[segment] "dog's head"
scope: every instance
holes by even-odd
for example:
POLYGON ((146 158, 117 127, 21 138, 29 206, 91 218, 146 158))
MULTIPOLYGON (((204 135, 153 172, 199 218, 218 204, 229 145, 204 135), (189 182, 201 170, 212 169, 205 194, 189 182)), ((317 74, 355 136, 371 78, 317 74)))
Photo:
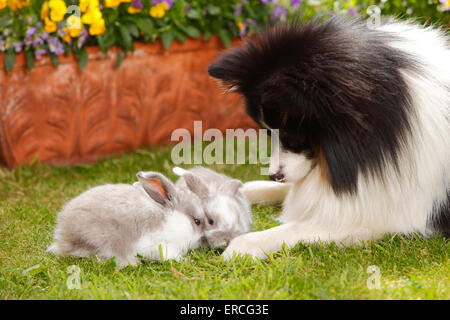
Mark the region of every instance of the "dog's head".
POLYGON ((407 128, 408 91, 398 69, 406 66, 409 59, 388 46, 386 36, 366 28, 364 23, 336 18, 320 23, 315 21, 304 24, 276 27, 249 40, 241 47, 225 53, 209 67, 208 71, 211 76, 218 79, 232 90, 241 93, 245 100, 247 112, 262 128, 279 129, 280 149, 276 155, 272 154, 269 172, 272 180, 292 182, 300 181, 315 168, 321 170, 321 175, 337 192, 344 191, 355 192, 358 174, 380 172, 386 161, 397 159, 397 150, 404 132, 407 128))

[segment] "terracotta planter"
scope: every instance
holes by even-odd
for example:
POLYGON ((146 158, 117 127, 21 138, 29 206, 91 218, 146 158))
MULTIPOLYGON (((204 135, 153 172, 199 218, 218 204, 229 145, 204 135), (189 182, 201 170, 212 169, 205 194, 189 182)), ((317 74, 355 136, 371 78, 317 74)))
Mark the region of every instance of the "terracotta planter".
POLYGON ((58 164, 69 164, 96 160, 111 153, 129 150, 142 146, 151 146, 169 142, 173 129, 186 128, 193 131, 193 120, 203 120, 203 130, 210 128, 246 128, 255 126, 254 122, 247 116, 238 95, 223 94, 215 81, 208 77, 206 70, 208 64, 215 59, 222 46, 216 37, 207 42, 200 40, 188 40, 183 44, 175 43, 165 52, 160 42, 154 45, 137 43, 135 52, 124 59, 120 67, 116 68, 116 51, 111 49, 107 56, 103 55, 97 47, 88 47, 89 62, 83 73, 73 56, 62 57, 58 69, 53 66, 48 57, 42 58, 31 72, 27 70, 24 54, 17 56, 16 63, 10 75, 5 75, 2 54, 0 58, 0 160, 10 168, 32 160, 37 155, 38 160, 58 164))

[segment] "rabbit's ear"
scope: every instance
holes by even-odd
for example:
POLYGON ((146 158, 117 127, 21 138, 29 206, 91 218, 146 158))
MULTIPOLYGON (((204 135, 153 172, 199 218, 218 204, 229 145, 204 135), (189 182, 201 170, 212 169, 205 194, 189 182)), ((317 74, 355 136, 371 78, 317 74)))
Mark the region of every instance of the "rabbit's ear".
POLYGON ((176 192, 175 188, 172 182, 163 175, 159 173, 153 172, 138 172, 137 177, 143 188, 146 192, 153 200, 162 205, 166 205, 174 199, 176 192))
POLYGON ((188 172, 183 175, 182 176, 181 178, 185 180, 187 187, 201 199, 203 200, 208 198, 210 196, 208 188, 198 177, 193 174, 189 172, 188 172))
POLYGON ((219 192, 222 193, 228 194, 232 196, 234 196, 239 189, 240 188, 244 185, 243 184, 240 180, 234 179, 233 179, 223 183, 219 188, 219 192))

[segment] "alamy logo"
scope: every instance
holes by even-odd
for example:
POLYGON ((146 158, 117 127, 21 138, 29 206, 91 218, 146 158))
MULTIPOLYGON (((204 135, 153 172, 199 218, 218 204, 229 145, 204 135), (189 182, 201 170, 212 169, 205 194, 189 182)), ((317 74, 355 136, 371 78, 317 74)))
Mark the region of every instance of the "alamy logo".
POLYGON ((366 273, 371 274, 367 280, 366 284, 367 284, 368 289, 372 289, 370 290, 377 289, 377 290, 381 289, 381 272, 379 267, 375 265, 372 265, 367 268, 366 273))
POLYGON ((72 265, 67 268, 66 272, 71 275, 67 278, 66 285, 69 290, 76 289, 81 289, 81 281, 80 277, 81 275, 81 271, 80 267, 75 265, 72 265))
POLYGON ((260 164, 267 167, 261 167, 261 175, 267 175, 270 159, 274 160, 277 156, 279 148, 278 129, 272 129, 270 131, 266 129, 261 129, 257 130, 253 129, 226 129, 225 135, 218 129, 212 128, 208 129, 203 132, 202 121, 194 121, 194 125, 193 138, 189 130, 181 128, 173 131, 171 137, 171 141, 178 142, 172 149, 171 156, 171 160, 175 165, 186 164, 194 164, 198 165, 205 164, 209 165, 214 164, 260 164), (268 145, 268 138, 269 132, 271 137, 271 156, 268 155, 269 150, 268 145), (203 148, 203 142, 209 143, 203 148), (248 154, 246 146, 248 143, 248 154))

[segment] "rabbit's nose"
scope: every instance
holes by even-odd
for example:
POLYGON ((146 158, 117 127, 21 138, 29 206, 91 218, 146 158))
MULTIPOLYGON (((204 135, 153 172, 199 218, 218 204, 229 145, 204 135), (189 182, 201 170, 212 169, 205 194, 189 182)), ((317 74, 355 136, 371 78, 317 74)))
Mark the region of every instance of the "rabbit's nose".
POLYGON ((277 173, 269 175, 269 178, 274 181, 279 182, 283 182, 284 180, 284 174, 280 172, 277 172, 277 173))

